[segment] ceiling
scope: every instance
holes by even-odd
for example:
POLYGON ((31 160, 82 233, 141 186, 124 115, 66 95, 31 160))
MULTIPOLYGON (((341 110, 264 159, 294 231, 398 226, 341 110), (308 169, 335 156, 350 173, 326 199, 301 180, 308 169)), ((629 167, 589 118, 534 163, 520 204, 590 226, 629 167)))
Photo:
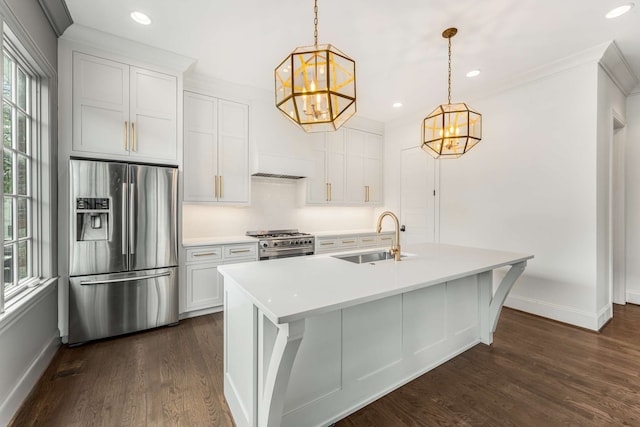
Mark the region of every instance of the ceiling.
MULTIPOLYGON (((610 41, 615 41, 635 75, 640 78, 640 3, 624 16, 610 20, 603 18, 607 11, 631 0, 387 0, 318 0, 319 16, 319 44, 331 43, 356 61, 357 77, 358 115, 385 122, 422 109, 427 113, 438 104, 447 102, 447 41, 440 36, 444 29, 454 25, 460 31, 452 40, 452 102, 470 101, 500 87, 532 70, 610 41), (482 74, 472 79, 464 76, 471 69, 480 69, 482 74), (393 102, 403 102, 403 108, 392 108, 393 102)), ((273 70, 295 47, 313 44, 313 0, 82 0, 65 0, 75 23, 198 59, 191 72, 235 83, 273 90, 273 70), (142 26, 128 18, 133 10, 143 11, 151 17, 152 25, 142 26)))

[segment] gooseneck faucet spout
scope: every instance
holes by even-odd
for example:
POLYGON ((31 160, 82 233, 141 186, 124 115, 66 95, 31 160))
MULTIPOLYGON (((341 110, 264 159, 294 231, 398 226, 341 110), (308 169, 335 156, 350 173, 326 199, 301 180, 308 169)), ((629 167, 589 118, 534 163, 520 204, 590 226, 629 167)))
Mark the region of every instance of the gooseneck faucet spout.
POLYGON ((395 240, 390 249, 389 253, 394 256, 394 261, 401 261, 401 252, 399 231, 400 227, 398 218, 393 212, 389 211, 385 211, 378 217, 376 233, 380 233, 382 228, 382 221, 385 216, 389 216, 393 219, 395 227, 395 240))

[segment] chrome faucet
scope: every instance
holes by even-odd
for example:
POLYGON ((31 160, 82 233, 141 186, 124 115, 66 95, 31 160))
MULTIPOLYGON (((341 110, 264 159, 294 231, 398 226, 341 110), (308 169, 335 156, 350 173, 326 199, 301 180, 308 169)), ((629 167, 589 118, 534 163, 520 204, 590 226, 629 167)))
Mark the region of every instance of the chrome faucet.
POLYGON ((393 212, 389 211, 384 211, 379 217, 377 221, 377 233, 381 232, 382 225, 382 221, 385 216, 389 216, 393 219, 395 227, 395 244, 392 244, 389 253, 394 256, 395 261, 401 261, 401 252, 399 231, 400 227, 398 218, 393 212))

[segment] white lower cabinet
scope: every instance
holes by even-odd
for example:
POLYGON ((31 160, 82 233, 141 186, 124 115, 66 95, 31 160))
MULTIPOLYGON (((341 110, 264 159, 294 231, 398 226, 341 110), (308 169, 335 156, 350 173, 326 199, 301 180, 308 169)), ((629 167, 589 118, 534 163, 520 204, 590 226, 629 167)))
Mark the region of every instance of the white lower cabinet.
POLYGON ((190 247, 186 249, 186 279, 181 294, 182 301, 180 305, 181 317, 189 317, 221 309, 223 302, 223 287, 221 277, 218 273, 217 267, 224 264, 258 261, 258 250, 257 243, 239 244, 213 245, 190 247))
POLYGON ((335 252, 352 251, 360 248, 365 249, 376 247, 391 247, 394 240, 394 232, 390 231, 386 231, 379 233, 372 232, 362 233, 358 233, 339 235, 316 236, 315 241, 315 254, 331 253, 335 252))

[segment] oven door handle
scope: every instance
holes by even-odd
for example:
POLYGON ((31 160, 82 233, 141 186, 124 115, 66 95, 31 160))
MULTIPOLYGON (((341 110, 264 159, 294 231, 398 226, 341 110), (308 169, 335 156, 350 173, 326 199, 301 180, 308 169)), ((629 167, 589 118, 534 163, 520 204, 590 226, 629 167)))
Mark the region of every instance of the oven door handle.
POLYGON ((259 259, 262 260, 271 259, 275 259, 279 257, 287 257, 299 255, 302 256, 309 255, 313 255, 314 251, 313 247, 309 247, 308 250, 300 250, 304 248, 296 247, 297 248, 283 249, 279 249, 275 251, 271 250, 263 249, 260 250, 260 255, 259 259))

